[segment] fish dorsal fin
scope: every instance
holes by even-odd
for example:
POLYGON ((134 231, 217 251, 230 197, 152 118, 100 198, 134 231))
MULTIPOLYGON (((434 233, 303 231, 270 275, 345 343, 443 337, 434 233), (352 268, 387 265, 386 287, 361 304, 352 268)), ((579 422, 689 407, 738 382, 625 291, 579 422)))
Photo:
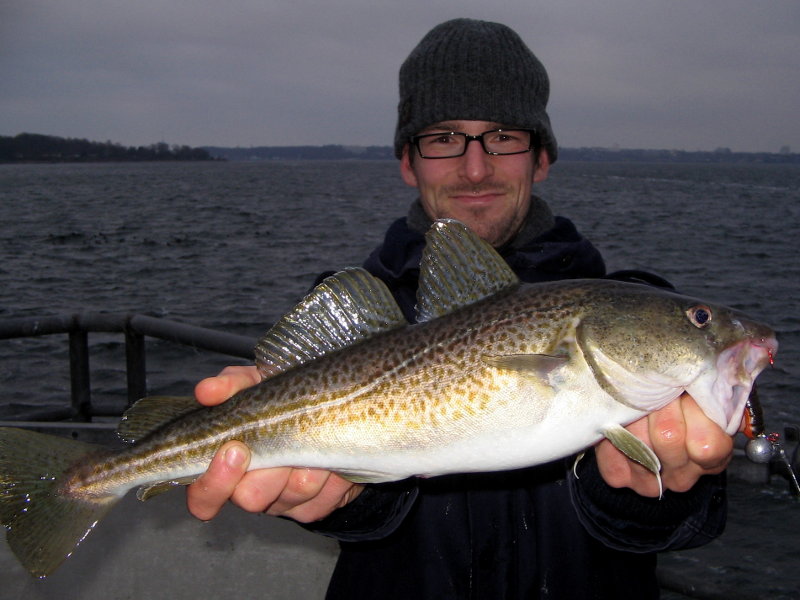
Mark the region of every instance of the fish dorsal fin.
POLYGON ((456 309, 473 303, 519 284, 519 279, 495 249, 458 221, 450 219, 436 220, 426 235, 426 245, 421 259, 419 285, 417 296, 417 322, 429 321, 449 313, 456 309))
POLYGON ((203 407, 191 396, 182 397, 172 396, 149 396, 141 399, 132 405, 123 415, 117 429, 117 434, 124 442, 133 443, 161 428, 168 423, 203 407))
POLYGON ((391 330, 408 324, 386 284, 362 268, 348 268, 325 279, 317 286, 296 306, 276 323, 259 342, 255 349, 256 364, 263 378, 267 378, 370 338, 378 333, 391 330))

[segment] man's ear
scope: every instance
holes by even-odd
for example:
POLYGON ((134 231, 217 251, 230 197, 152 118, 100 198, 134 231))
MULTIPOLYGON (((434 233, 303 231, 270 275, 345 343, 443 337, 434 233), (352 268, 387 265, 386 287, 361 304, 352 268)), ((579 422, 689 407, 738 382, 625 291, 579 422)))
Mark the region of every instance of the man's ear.
POLYGON ((418 181, 412 165, 412 159, 410 155, 411 149, 410 144, 406 144, 403 149, 400 161, 400 170, 403 181, 408 185, 412 187, 418 187, 418 181))
POLYGON ((540 183, 546 180, 549 172, 550 162, 548 152, 542 149, 539 152, 534 170, 533 177, 533 183, 540 183))

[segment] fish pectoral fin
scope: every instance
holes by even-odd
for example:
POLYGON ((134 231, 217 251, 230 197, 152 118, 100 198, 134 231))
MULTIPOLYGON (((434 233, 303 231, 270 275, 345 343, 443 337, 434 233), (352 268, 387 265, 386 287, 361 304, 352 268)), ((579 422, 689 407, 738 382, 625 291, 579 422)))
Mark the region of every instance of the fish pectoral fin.
POLYGON ((568 362, 569 357, 565 355, 523 354, 514 354, 512 355, 486 355, 482 358, 486 363, 497 368, 505 370, 515 371, 529 376, 534 375, 538 378, 546 379, 550 372, 563 366, 568 362))
POLYGON ((177 486, 187 486, 191 484, 196 480, 198 476, 194 475, 166 481, 155 482, 151 484, 141 486, 138 490, 136 495, 138 500, 145 501, 170 490, 177 486))
POLYGON ((383 483, 400 480, 398 476, 387 473, 360 470, 358 471, 336 470, 335 472, 343 478, 354 483, 360 484, 379 483, 383 483))
POLYGON ((663 487, 660 474, 661 466, 660 462, 653 450, 638 438, 620 425, 612 425, 602 430, 603 435, 619 450, 625 454, 628 458, 642 465, 654 474, 657 478, 659 489, 659 498, 663 497, 663 487))

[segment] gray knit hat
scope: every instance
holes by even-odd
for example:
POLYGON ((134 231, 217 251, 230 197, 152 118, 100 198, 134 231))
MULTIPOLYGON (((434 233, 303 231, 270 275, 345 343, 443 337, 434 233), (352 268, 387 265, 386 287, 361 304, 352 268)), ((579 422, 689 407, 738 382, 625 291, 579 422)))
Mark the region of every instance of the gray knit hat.
POLYGON ((468 19, 454 19, 436 26, 420 42, 401 66, 399 77, 400 97, 394 147, 396 157, 401 158, 403 148, 410 138, 429 125, 445 120, 471 120, 492 121, 515 127, 536 130, 540 144, 545 148, 552 164, 557 158, 557 145, 546 110, 549 94, 549 80, 545 68, 514 31, 502 24, 468 19))

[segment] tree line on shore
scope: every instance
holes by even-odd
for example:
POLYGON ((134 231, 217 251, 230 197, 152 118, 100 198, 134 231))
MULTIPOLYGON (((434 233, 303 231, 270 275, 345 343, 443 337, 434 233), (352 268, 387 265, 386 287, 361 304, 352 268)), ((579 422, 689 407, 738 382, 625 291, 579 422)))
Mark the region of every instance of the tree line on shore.
POLYGON ((188 161, 213 160, 212 156, 205 149, 186 146, 170 145, 164 142, 155 143, 148 146, 127 147, 111 142, 95 142, 84 139, 66 138, 38 134, 22 133, 15 136, 0 136, 0 162, 80 162, 153 161, 188 161))
MULTIPOLYGON (((769 164, 800 164, 800 154, 792 153, 787 150, 777 153, 734 152, 727 148, 719 148, 713 151, 695 151, 673 150, 604 148, 559 148, 559 160, 564 161, 601 162, 648 162, 671 163, 729 163, 750 164, 754 163, 769 164)), ((391 146, 365 146, 323 145, 321 146, 269 146, 247 147, 224 147, 208 146, 204 147, 214 158, 231 161, 306 160, 395 160, 394 151, 391 146)))
MULTIPOLYGON (((64 138, 38 134, 23 133, 12 137, 0 136, 0 163, 17 162, 189 161, 225 160, 230 161, 292 160, 395 160, 392 146, 350 146, 329 144, 316 146, 198 147, 171 145, 161 142, 147 146, 127 147, 111 142, 95 142, 84 139, 64 138)), ((787 146, 777 153, 732 152, 729 148, 719 148, 713 152, 701 151, 591 148, 559 148, 559 159, 563 161, 702 163, 731 163, 800 164, 800 154, 791 152, 787 146)))

